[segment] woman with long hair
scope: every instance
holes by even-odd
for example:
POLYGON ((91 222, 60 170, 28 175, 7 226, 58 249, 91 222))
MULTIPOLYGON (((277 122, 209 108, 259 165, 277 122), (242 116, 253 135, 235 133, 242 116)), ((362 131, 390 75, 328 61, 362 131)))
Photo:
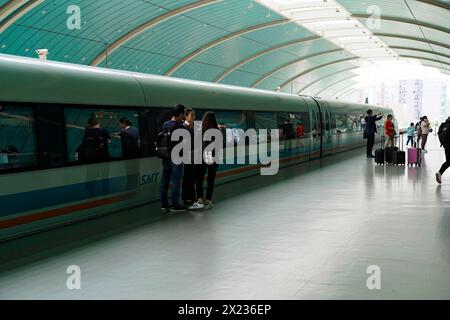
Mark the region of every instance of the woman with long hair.
MULTIPOLYGON (((197 201, 189 208, 190 210, 203 209, 209 209, 213 207, 212 198, 214 187, 215 180, 218 168, 219 165, 214 161, 215 157, 215 154, 205 154, 205 148, 214 141, 208 141, 203 143, 202 156, 203 160, 201 165, 198 165, 196 169, 196 183, 197 201), (204 200, 204 190, 203 183, 207 173, 207 186, 206 197, 204 200)), ((210 111, 205 113, 202 120, 202 134, 211 129, 218 129, 219 127, 215 115, 215 113, 210 111)))

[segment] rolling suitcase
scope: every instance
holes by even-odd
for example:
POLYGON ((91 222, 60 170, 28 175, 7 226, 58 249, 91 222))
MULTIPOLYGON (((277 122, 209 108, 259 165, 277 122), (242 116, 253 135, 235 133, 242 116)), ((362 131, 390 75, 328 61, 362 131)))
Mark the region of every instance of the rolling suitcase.
POLYGON ((408 151, 408 165, 412 165, 413 166, 415 165, 420 166, 421 164, 421 149, 419 148, 417 148, 417 144, 415 142, 414 144, 414 148, 409 148, 408 151))
POLYGON ((392 163, 395 165, 405 165, 406 163, 406 152, 402 150, 403 148, 403 135, 401 135, 401 140, 399 136, 399 140, 400 148, 399 150, 395 150, 392 155, 393 156, 392 163))
POLYGON ((385 161, 385 154, 384 149, 379 149, 375 150, 375 163, 378 165, 383 165, 385 161))
POLYGON ((394 162, 394 155, 398 150, 398 148, 396 147, 389 147, 385 148, 385 162, 388 163, 393 164, 394 162))
POLYGON ((382 135, 381 142, 381 148, 375 150, 375 159, 374 159, 376 164, 379 165, 384 165, 385 161, 385 151, 383 148, 383 137, 382 135))

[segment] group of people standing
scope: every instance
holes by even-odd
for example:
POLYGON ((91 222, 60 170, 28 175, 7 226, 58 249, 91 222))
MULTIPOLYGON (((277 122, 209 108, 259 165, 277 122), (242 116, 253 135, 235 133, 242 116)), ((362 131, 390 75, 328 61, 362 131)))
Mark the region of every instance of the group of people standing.
MULTIPOLYGON (((373 110, 369 109, 365 118, 365 125, 364 134, 367 141, 367 153, 366 151, 367 158, 376 158, 372 153, 375 141, 375 135, 378 131, 377 127, 376 122, 383 118, 383 114, 374 115, 373 110)), ((393 115, 389 114, 384 124, 385 136, 386 137, 385 148, 389 146, 394 146, 395 142, 395 134, 396 136, 395 126, 393 122, 393 115)))
MULTIPOLYGON (((417 132, 417 146, 420 146, 422 152, 427 153, 426 146, 429 134, 433 131, 429 120, 427 116, 423 116, 417 124, 411 123, 407 131, 408 140, 406 145, 412 144, 410 145, 415 148, 415 143, 414 141, 415 135, 417 132)), ((436 180, 440 185, 442 182, 442 176, 447 169, 450 168, 450 116, 440 127, 438 133, 441 144, 445 151, 446 160, 442 165, 440 169, 436 174, 436 180)), ((365 125, 364 134, 367 141, 367 157, 372 158, 376 157, 372 153, 377 130, 376 122, 383 118, 383 114, 373 115, 373 110, 368 110, 365 119, 365 125)), ((388 115, 384 124, 385 136, 386 138, 385 147, 394 146, 396 133, 392 115, 388 115)))
MULTIPOLYGON (((417 145, 420 145, 420 141, 422 141, 421 146, 422 151, 426 153, 425 147, 426 147, 428 136, 432 131, 430 123, 427 116, 423 116, 417 124, 411 123, 411 124, 407 131, 408 140, 406 145, 414 146, 414 137, 417 132, 417 145)), ((374 158, 372 152, 377 131, 376 122, 383 118, 383 114, 373 115, 373 110, 368 110, 365 119, 365 124, 366 122, 364 133, 367 140, 367 158, 374 158)), ((393 115, 389 114, 384 124, 384 133, 386 140, 384 146, 386 148, 395 146, 395 140, 396 132, 393 120, 393 115)))
MULTIPOLYGON (((172 149, 179 142, 172 142, 168 151, 168 156, 162 159, 162 163, 163 169, 160 194, 161 198, 161 208, 163 212, 176 212, 188 210, 209 209, 213 207, 212 196, 213 196, 215 180, 218 168, 218 164, 214 160, 215 154, 209 155, 205 155, 204 151, 212 141, 202 143, 201 149, 202 159, 201 164, 195 164, 194 159, 195 149, 194 134, 195 111, 190 108, 186 108, 182 105, 178 105, 171 111, 171 119, 164 123, 162 130, 171 133, 178 129, 187 130, 191 139, 191 159, 190 163, 185 163, 177 164, 172 157, 172 149), (207 183, 206 198, 204 198, 204 191, 203 182, 207 174, 207 183), (171 200, 169 204, 169 189, 170 183, 172 186, 171 200), (184 203, 180 205, 180 194, 184 203)), ((202 136, 204 132, 210 129, 220 129, 214 112, 209 111, 204 114, 201 124, 202 136)))

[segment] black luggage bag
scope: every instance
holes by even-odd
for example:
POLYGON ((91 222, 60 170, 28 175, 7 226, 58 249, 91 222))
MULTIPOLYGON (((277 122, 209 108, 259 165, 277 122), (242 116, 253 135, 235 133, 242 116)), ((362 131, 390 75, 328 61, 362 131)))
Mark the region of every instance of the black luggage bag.
POLYGON ((375 152, 375 162, 377 165, 381 165, 384 164, 385 160, 385 154, 384 149, 376 149, 375 152))
POLYGON ((403 137, 401 134, 401 140, 399 136, 399 140, 400 150, 397 150, 393 152, 392 157, 392 163, 395 165, 405 165, 406 163, 406 153, 407 152, 403 151, 403 137))
POLYGON ((385 159, 386 163, 394 164, 394 155, 398 150, 398 148, 396 147, 388 147, 386 148, 385 149, 385 159))
POLYGON ((385 161, 385 150, 383 149, 384 139, 383 141, 383 136, 381 136, 381 148, 375 150, 375 159, 374 159, 376 164, 379 165, 384 165, 385 161))

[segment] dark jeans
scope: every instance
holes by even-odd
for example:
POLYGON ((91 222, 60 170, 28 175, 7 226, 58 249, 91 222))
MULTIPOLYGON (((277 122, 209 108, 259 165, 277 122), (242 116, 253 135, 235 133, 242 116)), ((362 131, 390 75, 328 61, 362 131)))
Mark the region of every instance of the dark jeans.
POLYGON ((445 148, 446 161, 442 166, 439 172, 442 174, 450 167, 450 148, 445 148))
POLYGON ((198 198, 203 198, 204 192, 203 184, 205 175, 207 172, 207 189, 206 200, 212 200, 212 197, 214 189, 214 185, 217 172, 218 168, 218 164, 206 165, 208 164, 203 164, 198 166, 197 170, 196 179, 196 189, 198 198))
POLYGON ((425 150, 426 145, 428 137, 428 134, 422 134, 422 150, 425 150))
POLYGON ((367 134, 367 156, 371 156, 372 154, 373 147, 375 142, 375 133, 370 133, 372 134, 367 134))
POLYGON ((185 201, 197 201, 195 189, 196 179, 196 166, 198 165, 189 164, 185 164, 184 167, 184 172, 182 184, 182 199, 185 201))
POLYGON ((407 142, 406 145, 407 147, 409 144, 409 142, 411 142, 411 146, 414 146, 414 136, 408 136, 407 142))
POLYGON ((169 206, 168 199, 168 190, 171 182, 172 184, 171 204, 174 206, 179 204, 180 193, 181 185, 181 181, 183 173, 183 164, 178 165, 174 164, 170 159, 163 159, 163 172, 162 176, 160 193, 161 199, 161 206, 165 207, 169 206))

